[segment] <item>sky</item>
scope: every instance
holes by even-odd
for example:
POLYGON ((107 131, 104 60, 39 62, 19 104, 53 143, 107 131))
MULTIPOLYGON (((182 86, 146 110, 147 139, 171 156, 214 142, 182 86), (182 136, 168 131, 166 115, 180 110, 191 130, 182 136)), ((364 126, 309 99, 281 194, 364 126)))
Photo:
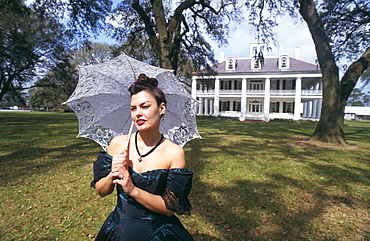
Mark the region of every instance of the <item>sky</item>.
MULTIPOLYGON (((295 48, 300 48, 300 60, 305 61, 309 63, 316 64, 317 58, 314 44, 310 33, 306 24, 303 20, 293 21, 288 15, 283 18, 278 20, 279 26, 275 27, 276 38, 279 46, 276 46, 271 43, 268 44, 271 50, 266 56, 274 56, 287 55, 291 57, 295 57, 295 48)), ((230 28, 229 36, 228 40, 229 44, 226 46, 219 47, 217 43, 209 40, 213 48, 216 60, 220 60, 220 54, 223 50, 225 59, 227 57, 244 58, 249 57, 249 49, 250 43, 256 43, 256 35, 252 30, 252 28, 245 22, 242 23, 230 28)), ((102 35, 97 41, 109 43, 113 42, 102 35)), ((367 86, 364 90, 365 92, 370 91, 370 86, 367 86)), ((355 88, 361 88, 361 84, 357 84, 355 88)), ((340 73, 341 76, 344 73, 340 73)))
MULTIPOLYGON (((279 46, 275 46, 271 43, 269 46, 272 52, 268 52, 268 56, 279 56, 284 54, 293 57, 295 56, 295 48, 300 48, 300 59, 310 63, 315 64, 316 58, 316 54, 313 42, 309 31, 305 23, 302 22, 295 25, 289 17, 285 17, 279 21, 279 26, 275 28, 276 36, 279 46)), ((221 50, 224 51, 225 57, 233 57, 238 58, 249 57, 249 43, 257 42, 256 40, 256 36, 246 22, 236 26, 235 30, 230 32, 229 45, 225 47, 218 47, 216 43, 212 44, 214 48, 215 56, 219 60, 221 50)))
MULTIPOLYGON (((271 44, 268 46, 272 48, 272 52, 268 52, 268 56, 279 56, 285 54, 294 58, 295 48, 300 48, 301 55, 301 60, 314 64, 316 60, 316 55, 314 45, 309 30, 304 22, 294 24, 289 16, 279 20, 279 26, 275 28, 275 31, 279 45, 278 47, 271 44)), ((233 57, 238 58, 249 57, 249 47, 250 43, 256 42, 256 34, 251 31, 251 27, 245 22, 230 28, 234 28, 235 29, 230 31, 229 43, 227 46, 219 47, 216 42, 209 40, 214 50, 215 56, 219 61, 220 52, 224 50, 225 57, 233 57)), ((113 41, 101 35, 97 41, 109 43, 113 41)))

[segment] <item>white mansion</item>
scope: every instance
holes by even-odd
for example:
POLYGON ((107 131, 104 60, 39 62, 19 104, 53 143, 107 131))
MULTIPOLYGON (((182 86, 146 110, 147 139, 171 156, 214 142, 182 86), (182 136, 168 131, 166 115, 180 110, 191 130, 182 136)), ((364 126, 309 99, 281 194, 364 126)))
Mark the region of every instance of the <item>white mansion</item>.
POLYGON ((321 110, 322 96, 321 72, 318 66, 300 60, 300 56, 299 49, 296 48, 295 58, 285 55, 274 57, 267 56, 267 44, 263 43, 252 43, 250 46, 250 57, 237 59, 232 57, 221 59, 221 62, 212 67, 217 73, 215 76, 204 76, 203 71, 194 73, 192 79, 192 96, 200 102, 198 115, 203 115, 237 117, 241 120, 250 119, 255 119, 267 121, 271 119, 291 119, 295 120, 304 119, 319 119, 321 110))

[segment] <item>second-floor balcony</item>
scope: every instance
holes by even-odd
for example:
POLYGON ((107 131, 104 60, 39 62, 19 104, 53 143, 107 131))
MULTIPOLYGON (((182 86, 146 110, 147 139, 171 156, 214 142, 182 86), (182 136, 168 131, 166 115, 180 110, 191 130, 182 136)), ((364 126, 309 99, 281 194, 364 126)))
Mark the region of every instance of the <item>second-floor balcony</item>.
MULTIPOLYGON (((270 90, 270 96, 289 96, 291 97, 296 95, 296 90, 270 90)), ((240 96, 241 98, 242 92, 243 91, 239 89, 235 90, 230 89, 226 90, 222 89, 223 90, 219 90, 219 95, 222 96, 240 96)), ((301 90, 301 95, 302 97, 307 96, 322 96, 322 90, 301 90)), ((213 90, 197 90, 196 92, 197 96, 204 97, 208 96, 210 97, 215 95, 215 90, 211 89, 213 90)), ((246 95, 249 96, 256 96, 263 97, 265 94, 265 90, 246 90, 246 95)))

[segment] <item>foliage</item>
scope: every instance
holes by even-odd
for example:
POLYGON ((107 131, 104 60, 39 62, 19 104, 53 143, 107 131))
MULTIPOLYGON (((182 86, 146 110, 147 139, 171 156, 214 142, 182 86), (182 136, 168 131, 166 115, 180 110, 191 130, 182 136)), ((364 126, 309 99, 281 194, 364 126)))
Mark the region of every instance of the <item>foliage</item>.
MULTIPOLYGON (((252 123, 209 119, 199 120, 199 129, 203 138, 192 141, 185 146, 188 168, 195 172, 193 186, 190 196, 193 209, 191 216, 180 216, 181 220, 197 241, 210 240, 364 240, 369 239, 369 190, 370 122, 346 121, 345 130, 349 144, 358 148, 340 148, 328 144, 320 146, 306 141, 314 129, 314 125, 287 123, 252 123)), ((116 197, 111 195, 102 199, 89 186, 92 176, 92 164, 101 148, 91 140, 75 137, 78 131, 77 119, 73 113, 3 112, 0 116, 0 134, 3 138, 0 150, 0 205, 0 240, 88 240, 93 239, 109 213, 113 210, 116 197)))
POLYGON ((22 90, 27 83, 34 81, 40 75, 60 62, 65 56, 65 52, 67 41, 70 35, 65 32, 62 26, 57 22, 53 20, 37 14, 34 10, 24 5, 22 0, 1 0, 0 3, 0 101, 7 92, 17 93, 17 90, 22 90))
POLYGON ((360 89, 356 88, 354 88, 349 98, 348 97, 347 105, 350 106, 364 106, 366 100, 364 99, 365 97, 365 93, 362 93, 360 89))
POLYGON ((63 63, 59 63, 55 68, 48 72, 44 78, 40 80, 35 83, 35 87, 30 94, 30 105, 34 108, 42 108, 61 109, 59 108, 67 109, 67 106, 62 106, 62 103, 65 102, 72 93, 77 85, 78 77, 77 71, 74 65, 71 64, 72 60, 66 59, 63 63))
POLYGON ((57 65, 47 73, 45 77, 35 83, 33 90, 30 93, 30 103, 33 108, 35 108, 68 109, 67 105, 62 105, 74 91, 78 81, 78 72, 77 65, 88 65, 101 63, 113 58, 113 47, 109 45, 100 43, 87 43, 86 45, 73 51, 71 54, 72 58, 67 58, 62 62, 57 65))
POLYGON ((116 50, 113 46, 107 44, 101 43, 87 43, 83 46, 73 51, 72 56, 73 54, 73 65, 78 65, 83 66, 101 63, 105 62, 113 58, 116 50))
POLYGON ((276 18, 287 12, 295 18, 299 13, 307 25, 314 43, 322 75, 323 89, 323 98, 321 116, 311 139, 346 145, 345 135, 343 131, 344 113, 344 107, 353 89, 361 76, 365 76, 366 70, 370 69, 370 47, 368 44, 368 31, 370 24, 370 6, 367 1, 363 0, 346 1, 332 0, 326 0, 317 2, 313 0, 285 1, 278 2, 269 0, 262 0, 252 1, 248 0, 246 4, 251 10, 251 16, 250 21, 262 35, 263 39, 270 39, 274 36, 271 30, 276 22, 276 18), (340 81, 339 76, 339 60, 347 58, 353 61, 346 70, 340 81), (264 13, 268 13, 266 18, 264 13))
MULTIPOLYGON (((354 61, 365 51, 368 46, 368 31, 370 24, 370 6, 366 0, 325 0, 316 3, 312 2, 318 14, 327 35, 336 61, 345 60, 354 61)), ((250 24, 256 28, 258 35, 259 41, 271 41, 275 42, 275 35, 273 31, 274 27, 277 26, 280 17, 288 14, 292 17, 292 21, 297 21, 298 16, 301 15, 298 11, 306 1, 296 1, 286 0, 277 2, 270 0, 259 0, 257 1, 247 0, 245 4, 250 13, 248 19, 250 24)), ((346 65, 345 69, 349 68, 346 65)))
POLYGON ((319 8, 320 16, 331 42, 333 51, 337 60, 346 58, 350 61, 356 60, 359 56, 369 45, 369 35, 368 35, 370 24, 370 6, 368 1, 364 0, 324 0, 319 8))
POLYGON ((14 107, 12 106, 26 107, 25 97, 25 93, 24 93, 19 90, 10 90, 3 96, 3 100, 1 104, 0 105, 2 107, 14 107))
POLYGON ((91 35, 96 36, 101 30, 105 28, 105 20, 112 7, 112 0, 40 0, 36 0, 31 5, 38 13, 46 18, 55 20, 63 24, 67 28, 69 33, 83 40, 87 40, 91 35))
MULTIPOLYGON (((210 63, 214 62, 214 55, 210 46, 205 37, 206 32, 210 37, 222 44, 226 43, 228 27, 229 22, 239 17, 234 1, 228 1, 225 3, 222 1, 197 1, 187 0, 176 3, 169 1, 132 1, 130 2, 122 1, 114 11, 112 17, 115 25, 111 27, 114 37, 133 50, 133 55, 140 60, 146 60, 150 63, 161 67, 175 70, 176 72, 187 73, 206 67, 210 63), (136 45, 139 48, 131 48, 136 45)), ((123 45, 123 49, 129 49, 123 45)))

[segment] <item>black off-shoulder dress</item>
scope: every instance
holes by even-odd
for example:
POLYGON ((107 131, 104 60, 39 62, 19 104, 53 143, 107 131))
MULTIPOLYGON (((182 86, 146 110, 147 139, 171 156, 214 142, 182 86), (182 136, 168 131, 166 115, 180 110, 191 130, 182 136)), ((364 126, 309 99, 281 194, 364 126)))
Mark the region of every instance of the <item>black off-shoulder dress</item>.
MULTIPOLYGON (((114 210, 108 217, 102 227, 95 240, 100 241, 112 240, 117 241, 158 241, 165 240, 187 241, 194 240, 175 215, 169 217, 165 215, 153 212, 144 207, 131 197, 124 193, 121 185, 116 185, 117 189, 117 204, 114 210)), ((130 168, 130 175, 135 186, 148 192, 162 197, 167 208, 179 214, 189 213, 191 208, 190 203, 187 198, 191 188, 193 172, 187 169, 161 169, 149 171, 142 173, 137 173, 130 168)), ((112 157, 106 153, 101 152, 94 164, 94 179, 91 184, 93 188, 95 183, 102 178, 108 175, 111 170, 112 157)))

